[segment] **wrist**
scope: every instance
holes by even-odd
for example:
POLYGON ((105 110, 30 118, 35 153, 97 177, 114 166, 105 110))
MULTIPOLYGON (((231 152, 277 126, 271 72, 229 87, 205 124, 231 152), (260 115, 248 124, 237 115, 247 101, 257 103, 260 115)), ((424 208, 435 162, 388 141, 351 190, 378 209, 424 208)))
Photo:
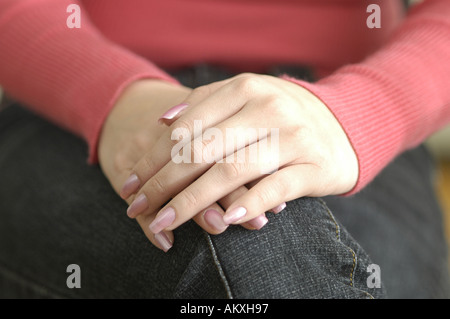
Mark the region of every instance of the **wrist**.
POLYGON ((99 137, 98 152, 100 164, 105 158, 113 153, 120 152, 120 145, 124 145, 127 143, 132 143, 137 136, 141 136, 147 138, 152 138, 157 135, 163 127, 158 124, 158 118, 169 108, 183 101, 190 92, 190 89, 181 85, 173 84, 162 80, 148 79, 142 79, 134 82, 128 85, 122 92, 115 102, 104 123, 99 137))
POLYGON ((144 103, 151 106, 156 109, 164 110, 166 106, 170 107, 174 100, 178 100, 182 101, 190 91, 190 89, 183 86, 156 79, 142 79, 134 82, 127 86, 119 96, 116 101, 109 115, 105 122, 109 120, 110 117, 114 117, 114 113, 120 113, 122 109, 124 110, 128 110, 133 107, 137 107, 144 103))
POLYGON ((183 86, 170 83, 162 80, 152 79, 143 79, 132 83, 124 89, 114 104, 103 125, 101 136, 112 127, 117 127, 118 124, 128 121, 134 117, 145 111, 146 118, 151 117, 152 113, 156 117, 164 113, 166 109, 174 105, 183 100, 191 90, 183 86))

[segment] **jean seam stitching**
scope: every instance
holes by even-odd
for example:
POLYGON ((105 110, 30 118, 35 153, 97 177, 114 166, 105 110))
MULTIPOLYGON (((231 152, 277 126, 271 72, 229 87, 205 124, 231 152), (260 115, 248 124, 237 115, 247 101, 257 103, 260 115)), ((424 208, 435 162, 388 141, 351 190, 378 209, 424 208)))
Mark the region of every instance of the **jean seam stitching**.
POLYGON ((224 286, 228 299, 233 299, 233 296, 229 283, 217 254, 217 252, 214 246, 214 244, 210 235, 206 231, 202 231, 205 235, 208 246, 220 278, 224 286))
POLYGON ((340 236, 340 227, 337 222, 330 210, 326 204, 323 200, 324 199, 319 199, 319 201, 324 209, 326 210, 330 218, 333 222, 335 224, 336 230, 336 237, 338 241, 345 245, 352 255, 353 261, 352 269, 350 275, 350 285, 351 287, 363 292, 364 293, 372 299, 374 299, 374 297, 369 293, 361 289, 356 288, 353 283, 354 277, 354 273, 356 268, 357 262, 357 258, 356 254, 352 248, 342 243, 340 236))
POLYGON ((8 279, 14 281, 18 284, 26 287, 32 290, 37 293, 44 293, 48 295, 53 298, 64 299, 68 297, 62 293, 53 291, 53 287, 51 290, 43 285, 37 282, 31 280, 27 278, 22 275, 11 270, 6 267, 4 263, 0 262, 0 272, 8 279))

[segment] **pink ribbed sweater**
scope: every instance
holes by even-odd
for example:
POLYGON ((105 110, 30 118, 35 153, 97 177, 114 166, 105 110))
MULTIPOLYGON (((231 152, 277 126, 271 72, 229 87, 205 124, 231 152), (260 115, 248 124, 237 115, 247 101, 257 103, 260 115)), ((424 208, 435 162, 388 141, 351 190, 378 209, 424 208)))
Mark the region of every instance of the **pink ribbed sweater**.
POLYGON ((358 183, 352 193, 361 190, 398 154, 421 143, 426 137, 450 121, 450 0, 429 0, 418 6, 403 20, 399 0, 232 0, 216 1, 194 0, 167 0, 161 1, 137 0, 0 0, 0 84, 6 92, 50 120, 85 138, 90 148, 90 161, 95 163, 98 137, 104 120, 123 88, 133 81, 143 78, 157 78, 176 83, 163 69, 174 69, 200 62, 219 64, 235 71, 261 72, 276 64, 292 63, 312 65, 323 77, 314 85, 290 78, 314 93, 330 108, 345 130, 358 156, 360 171, 358 183), (368 29, 366 7, 372 3, 380 4, 382 12, 382 29, 368 29), (81 29, 67 28, 67 6, 73 3, 81 4, 81 29))

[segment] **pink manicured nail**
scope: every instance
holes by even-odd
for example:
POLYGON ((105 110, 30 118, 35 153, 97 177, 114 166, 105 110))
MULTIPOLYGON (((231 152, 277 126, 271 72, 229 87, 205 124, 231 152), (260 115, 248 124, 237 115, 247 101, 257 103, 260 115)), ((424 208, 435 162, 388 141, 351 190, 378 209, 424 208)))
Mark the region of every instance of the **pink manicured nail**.
POLYGON ((282 203, 282 204, 272 209, 272 212, 276 214, 277 214, 286 208, 287 204, 286 206, 286 203, 282 203))
POLYGON ((225 224, 222 216, 218 211, 211 209, 210 209, 205 212, 204 217, 205 220, 207 224, 216 230, 220 232, 224 231, 228 226, 229 225, 225 224))
POLYGON ((135 198, 135 199, 128 208, 127 211, 127 215, 131 218, 137 217, 136 216, 147 208, 148 208, 148 202, 147 198, 144 193, 139 195, 139 196, 135 198))
POLYGON ((172 119, 183 110, 187 107, 188 107, 188 104, 184 103, 182 103, 171 108, 162 115, 159 119, 159 121, 160 121, 164 119, 172 119))
POLYGON ((125 182, 120 193, 122 198, 125 199, 129 197, 129 196, 137 191, 140 185, 140 181, 137 175, 136 174, 132 174, 125 182))
POLYGON ((268 221, 267 217, 263 214, 262 214, 257 217, 253 219, 248 222, 252 227, 258 230, 259 230, 266 225, 268 221))
POLYGON ((246 215, 247 211, 244 207, 237 207, 226 213, 223 217, 224 222, 228 225, 238 221, 246 215))
POLYGON ((166 252, 172 247, 172 243, 167 235, 163 232, 156 233, 154 237, 155 239, 161 247, 164 252, 166 252))
POLYGON ((167 207, 162 210, 157 216, 153 222, 149 225, 149 228, 152 233, 156 234, 160 232, 165 228, 171 225, 175 219, 176 215, 174 209, 170 207, 167 207))

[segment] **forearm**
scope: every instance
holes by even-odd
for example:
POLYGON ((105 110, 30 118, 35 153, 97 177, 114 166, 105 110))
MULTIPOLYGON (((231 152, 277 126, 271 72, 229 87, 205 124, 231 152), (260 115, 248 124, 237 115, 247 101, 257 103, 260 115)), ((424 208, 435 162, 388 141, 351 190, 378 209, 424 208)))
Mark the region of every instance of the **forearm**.
POLYGON ((150 62, 111 42, 102 36, 90 22, 87 15, 82 13, 82 23, 81 28, 68 29, 66 22, 69 13, 66 12, 67 6, 74 1, 68 0, 0 0, 0 47, 5 49, 0 50, 0 83, 9 94, 40 114, 73 132, 85 138, 89 145, 91 162, 97 159, 96 151, 98 138, 103 122, 123 89, 132 82, 144 78, 156 78, 175 83, 177 82, 150 62))
POLYGON ((344 128, 358 156, 360 168, 359 179, 352 193, 359 191, 365 186, 398 154, 420 143, 428 136, 450 121, 450 23, 450 1, 431 0, 415 8, 387 45, 378 52, 361 63, 344 67, 332 75, 314 84, 296 81, 307 88, 327 104, 344 128))

